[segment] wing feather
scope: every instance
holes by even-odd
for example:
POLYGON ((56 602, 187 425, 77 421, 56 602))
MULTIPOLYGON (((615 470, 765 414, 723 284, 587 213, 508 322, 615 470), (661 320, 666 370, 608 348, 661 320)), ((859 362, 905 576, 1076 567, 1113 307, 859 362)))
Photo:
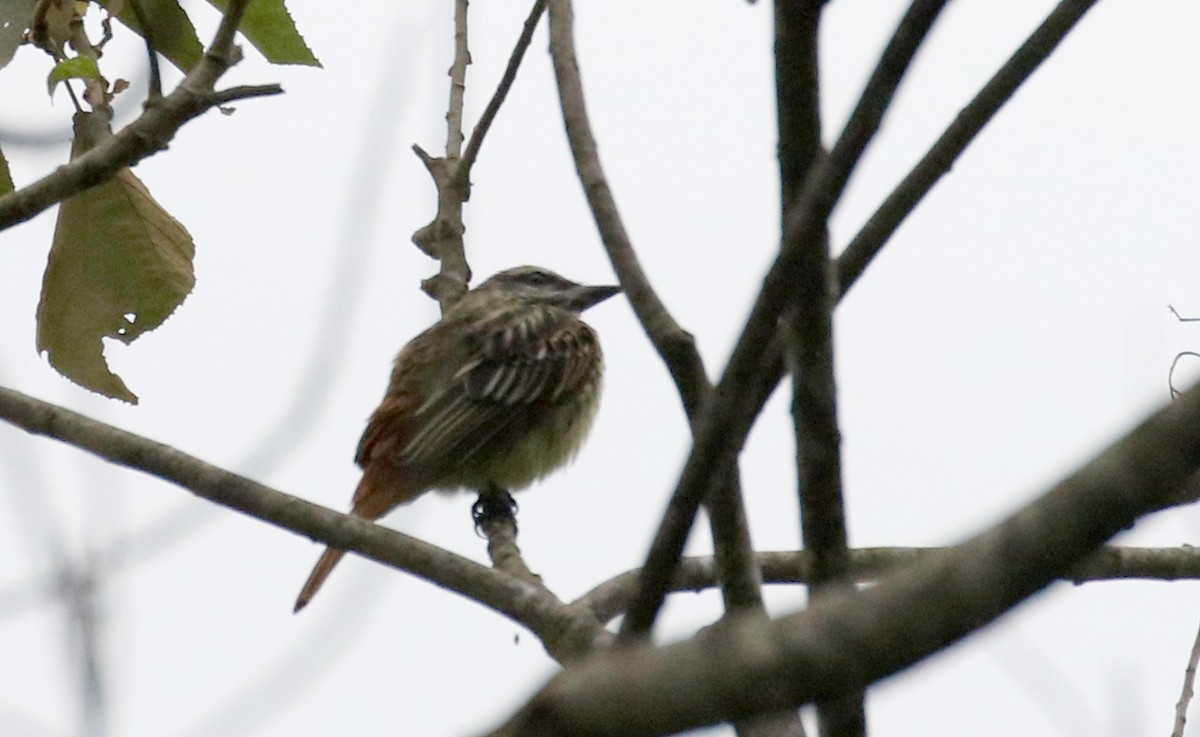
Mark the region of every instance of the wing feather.
MULTIPOLYGON (((598 370, 599 346, 595 333, 572 313, 552 306, 527 305, 494 319, 470 337, 472 345, 460 367, 446 375, 448 380, 438 393, 414 400, 417 410, 407 417, 411 424, 402 444, 388 450, 404 465, 449 470, 462 465, 494 443, 497 437, 518 426, 533 426, 543 414, 556 408, 574 391, 593 379, 598 370)), ((374 445, 370 426, 360 448, 374 445)))

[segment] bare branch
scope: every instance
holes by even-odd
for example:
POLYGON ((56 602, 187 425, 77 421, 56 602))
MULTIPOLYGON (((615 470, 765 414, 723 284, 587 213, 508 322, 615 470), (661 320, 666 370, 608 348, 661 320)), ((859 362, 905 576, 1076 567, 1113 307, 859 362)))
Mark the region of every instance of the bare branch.
POLYGON ((232 44, 232 39, 248 0, 233 0, 229 4, 212 44, 204 56, 170 95, 149 102, 145 112, 135 121, 82 155, 39 180, 0 198, 0 231, 25 221, 72 195, 109 179, 119 170, 130 166, 166 147, 179 129, 187 122, 219 104, 213 93, 215 82, 240 58, 232 44))
POLYGON ((1198 663, 1200 663, 1200 630, 1198 630, 1189 657, 1185 672, 1180 698, 1176 706, 1174 724, 1171 737, 1184 737, 1184 733, 1187 717, 1188 708, 1194 694, 1194 684, 1198 663))
POLYGON ((540 576, 532 572, 524 561, 517 543, 518 529, 516 518, 517 505, 507 490, 492 487, 479 491, 478 499, 473 506, 472 513, 476 526, 476 532, 487 539, 487 549, 494 568, 526 581, 546 591, 547 595, 552 595, 545 586, 540 576))
POLYGON ((538 21, 544 11, 546 0, 537 0, 510 57, 505 73, 476 126, 461 158, 463 103, 466 69, 470 61, 467 28, 467 1, 457 0, 455 19, 455 60, 450 69, 451 91, 447 120, 448 128, 445 157, 433 157, 414 144, 414 151, 429 171, 438 194, 437 212, 431 222, 414 233, 412 240, 423 252, 440 262, 439 273, 423 282, 424 291, 439 302, 443 312, 466 292, 471 278, 471 271, 465 254, 463 208, 470 195, 470 173, 488 130, 513 83, 538 21))
POLYGON ((150 474, 189 490, 200 497, 293 532, 360 555, 404 571, 491 608, 533 631, 555 658, 565 662, 608 640, 608 635, 583 607, 566 606, 538 587, 419 540, 350 515, 345 515, 278 491, 205 462, 169 447, 9 389, 0 388, 0 418, 29 432, 60 440, 117 464, 150 474))
POLYGON ((821 158, 810 174, 800 202, 788 217, 782 248, 767 277, 712 400, 700 422, 693 447, 643 570, 642 589, 622 624, 621 637, 627 639, 645 634, 653 623, 700 504, 720 476, 720 469, 730 467, 758 411, 751 413, 748 398, 756 393, 756 377, 775 332, 779 315, 797 290, 812 286, 796 283, 796 267, 804 245, 822 236, 826 222, 861 154, 875 133, 905 71, 946 0, 915 0, 886 48, 853 113, 832 151, 821 158))
POLYGON ((447 126, 445 157, 449 160, 457 160, 460 156, 463 139, 463 121, 466 72, 471 62, 471 57, 468 44, 468 0, 454 0, 455 13, 454 18, 454 57, 449 72, 451 82, 448 111, 446 116, 447 126))
POLYGON ((220 91, 214 92, 209 96, 209 100, 216 105, 224 105, 238 100, 282 94, 283 90, 279 84, 269 84, 267 85, 247 85, 237 86, 220 91))
POLYGON ((654 290, 641 266, 625 228, 599 159, 584 100, 573 35, 573 9, 570 0, 552 0, 550 6, 551 51, 565 126, 578 174, 604 246, 622 287, 642 326, 672 375, 691 421, 695 421, 710 386, 692 336, 675 321, 654 290))
POLYGON ((851 288, 900 225, 1005 103, 1014 95, 1016 91, 1051 54, 1097 0, 1063 0, 1058 5, 959 114, 950 126, 871 217, 838 258, 840 288, 843 295, 851 288))
MULTIPOLYGON (((1133 580, 1162 581, 1200 580, 1200 549, 1190 546, 1171 548, 1152 548, 1117 546, 1104 546, 1060 576, 1059 580, 1075 583, 1133 580)), ((876 583, 886 574, 903 567, 926 561, 949 549, 937 547, 876 547, 850 550, 847 575, 860 583, 876 583)), ((572 603, 590 608, 600 622, 607 623, 624 613, 636 590, 638 568, 612 577, 596 586, 572 603)), ((774 585, 808 584, 812 579, 812 557, 807 551, 762 551, 755 555, 764 583, 774 585)), ((701 591, 715 587, 718 580, 713 557, 703 556, 682 558, 670 588, 672 593, 701 591)))
POLYGON ((414 151, 429 172, 437 192, 437 208, 433 221, 414 232, 411 241, 425 254, 439 261, 439 273, 422 281, 422 289, 438 303, 443 314, 466 293, 472 274, 466 256, 463 236, 465 231, 462 216, 463 207, 470 194, 468 177, 457 176, 458 164, 463 139, 462 126, 466 72, 471 60, 468 42, 468 0, 455 0, 454 33, 454 57, 449 72, 451 82, 447 115, 447 133, 444 158, 431 156, 418 145, 413 146, 414 151))
MULTIPOLYGON (((602 167, 584 99, 573 33, 573 10, 570 0, 553 0, 550 11, 551 51, 566 131, 580 180, 609 258, 640 323, 671 373, 694 432, 700 415, 711 394, 711 386, 691 334, 681 328, 658 297, 645 274, 626 231, 602 167)), ((719 568, 726 608, 762 611, 759 574, 754 565, 753 550, 736 465, 732 460, 720 474, 722 480, 708 507, 719 568)))
POLYGON ((206 55, 227 58, 236 53, 233 41, 250 0, 230 0, 227 5, 221 21, 206 55))
POLYGON ((504 73, 492 97, 473 130, 457 169, 456 175, 465 182, 469 176, 485 137, 494 119, 512 86, 538 23, 546 8, 547 0, 536 0, 511 54, 504 73))
POLYGON ((708 629, 704 636, 671 646, 614 648, 567 668, 493 735, 625 737, 671 734, 696 727, 794 707, 857 690, 904 669, 980 629, 1037 592, 1141 516, 1171 504, 1200 465, 1200 388, 1195 386, 1037 500, 982 534, 884 578, 877 586, 857 592, 831 592, 803 612, 769 623, 750 617, 708 629))
MULTIPOLYGON (((930 150, 897 187, 838 258, 839 300, 844 296, 899 225, 941 176, 947 172, 973 138, 994 116, 1002 106, 1054 50, 1096 0, 1064 0, 1047 18, 965 108, 930 150)), ((754 399, 751 408, 755 417, 785 375, 781 346, 773 342, 756 377, 754 399)))

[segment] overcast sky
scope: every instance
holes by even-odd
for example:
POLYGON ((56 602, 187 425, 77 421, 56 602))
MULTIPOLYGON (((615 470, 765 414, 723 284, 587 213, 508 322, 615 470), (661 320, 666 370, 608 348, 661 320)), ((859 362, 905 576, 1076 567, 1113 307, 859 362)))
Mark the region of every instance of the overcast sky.
MULTIPOLYGON (((1167 371, 1177 350, 1200 350, 1200 326, 1176 324, 1165 306, 1200 317, 1200 52, 1196 3, 1103 0, 935 189, 837 309, 836 344, 850 540, 854 546, 951 544, 1027 502, 1167 398, 1167 371)), ((450 2, 362 3, 295 3, 291 10, 324 70, 270 68, 251 50, 227 83, 283 82, 287 95, 242 103, 234 116, 205 115, 135 171, 160 201, 197 240, 197 288, 167 324, 128 347, 109 345, 110 363, 142 401, 136 409, 91 395, 58 376, 35 353, 33 316, 54 221, 52 211, 0 235, 0 384, 79 410, 317 502, 344 510, 359 475, 351 460, 366 417, 380 399, 394 352, 438 314, 417 284, 436 268, 408 240, 433 215, 433 186, 409 147, 442 148, 450 55, 450 2)), ((291 602, 320 549, 308 541, 195 499, 180 490, 0 425, 0 733, 14 737, 80 734, 78 675, 63 604, 50 593, 58 560, 100 555, 100 618, 108 726, 112 735, 472 735, 498 724, 556 669, 533 637, 490 611, 399 572, 348 560, 304 614, 292 617, 291 602)), ((645 268, 679 322, 696 334, 711 375, 719 373, 778 243, 770 3, 607 0, 576 8, 580 61, 604 165, 645 268)), ((1056 587, 982 633, 869 692, 871 735, 1167 735, 1200 611, 1200 586, 1118 582, 1056 587)), ((564 599, 640 563, 687 449, 687 429, 672 385, 624 301, 612 300, 587 313, 607 352, 606 394, 591 440, 576 463, 520 496, 521 546, 531 567, 564 599)), ((590 284, 614 281, 575 178, 561 126, 543 26, 474 171, 466 241, 476 275, 533 262, 590 284)), ((973 94, 1055 4, 961 0, 943 14, 833 220, 839 249, 973 94)), ((838 131, 905 3, 888 0, 834 0, 826 11, 821 59, 826 140, 838 131)), ((757 548, 796 548, 799 539, 787 402, 782 391, 759 421, 741 463, 757 548)), ((46 57, 26 48, 0 76, 0 137, 19 187, 66 159, 67 145, 21 146, 16 133, 54 137, 70 124, 66 96, 46 105, 46 57)), ((467 116, 473 122, 498 80, 527 5, 474 4, 467 116)), ((482 562, 466 495, 425 498, 384 523, 482 562)), ((1147 518, 1120 542, 1177 546, 1200 538, 1200 514, 1191 508, 1147 518)), ((718 595, 672 598, 662 636, 683 638, 719 614, 718 595)), ((119 35, 105 61, 140 79, 142 47, 119 35)), ((768 596, 776 613, 802 606, 802 591, 777 587, 768 596)), ((216 14, 195 6, 208 39, 216 14)), ((708 549, 702 524, 691 550, 708 549)))

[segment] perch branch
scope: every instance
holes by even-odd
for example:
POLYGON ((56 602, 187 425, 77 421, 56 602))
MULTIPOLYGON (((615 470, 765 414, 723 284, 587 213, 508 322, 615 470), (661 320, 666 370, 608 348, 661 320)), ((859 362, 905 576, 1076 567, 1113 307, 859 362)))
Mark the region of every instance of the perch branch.
POLYGON ((564 661, 587 652, 598 642, 607 642, 608 635, 583 607, 567 607, 541 588, 432 545, 353 516, 343 514, 278 491, 161 444, 8 389, 0 388, 0 418, 33 434, 54 438, 89 452, 115 464, 142 471, 186 489, 200 497, 290 531, 363 556, 404 571, 491 608, 533 631, 557 660, 564 661))

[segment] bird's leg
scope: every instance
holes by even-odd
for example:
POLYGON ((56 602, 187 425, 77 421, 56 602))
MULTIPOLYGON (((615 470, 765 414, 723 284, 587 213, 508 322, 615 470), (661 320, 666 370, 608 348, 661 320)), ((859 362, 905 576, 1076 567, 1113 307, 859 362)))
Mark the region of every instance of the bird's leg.
POLYGON ((477 533, 488 540, 488 553, 494 568, 527 581, 544 589, 540 576, 533 573, 524 562, 517 544, 517 528, 516 517, 517 505, 508 491, 494 484, 480 491, 479 497, 471 509, 477 533))
POLYGON ((476 530, 481 536, 486 536, 485 526, 491 523, 507 522, 512 524, 515 532, 516 528, 516 513, 518 509, 518 505, 508 491, 494 484, 491 484, 479 492, 479 497, 473 505, 471 511, 476 530))

